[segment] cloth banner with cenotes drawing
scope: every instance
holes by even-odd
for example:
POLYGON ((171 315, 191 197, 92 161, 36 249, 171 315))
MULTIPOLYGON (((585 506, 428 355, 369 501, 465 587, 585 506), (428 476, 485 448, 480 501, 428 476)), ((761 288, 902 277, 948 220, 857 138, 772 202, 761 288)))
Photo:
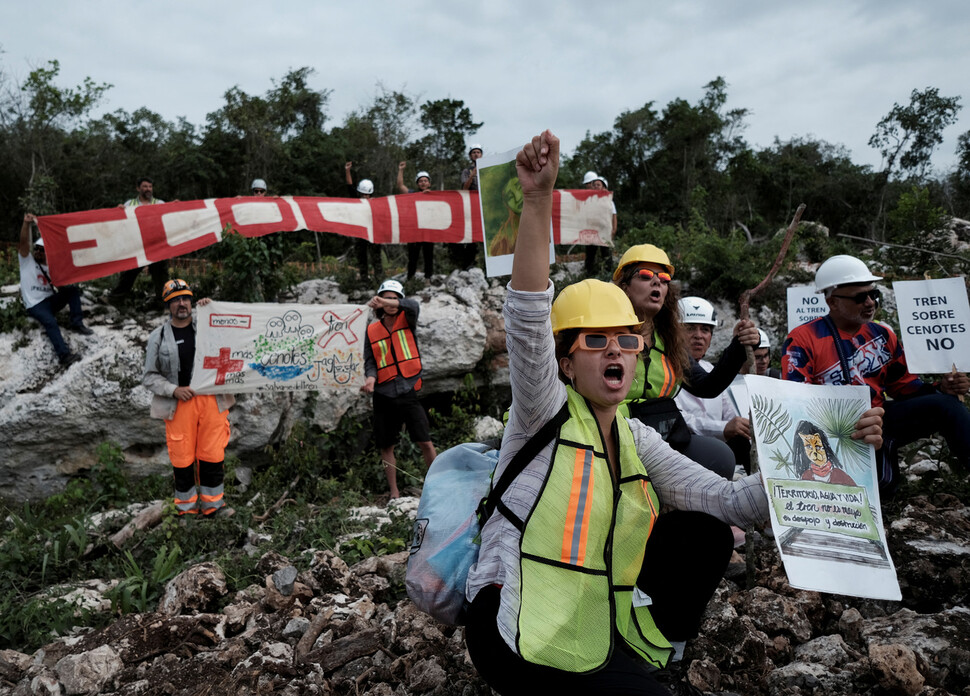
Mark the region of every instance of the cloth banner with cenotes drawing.
POLYGON ((190 388, 201 394, 283 391, 312 391, 336 387, 358 388, 364 383, 363 350, 369 313, 365 305, 251 304, 213 301, 197 309, 196 349, 190 388))
MULTIPOLYGON (((420 193, 364 199, 288 196, 268 198, 249 197, 208 199, 87 211, 38 217, 38 224, 45 243, 52 283, 59 286, 98 278, 192 252, 219 242, 229 229, 247 237, 302 230, 336 234, 384 244, 415 242, 465 243, 482 242, 482 220, 476 191, 430 191, 420 193)), ((584 190, 556 190, 553 203, 553 238, 555 243, 609 245, 612 219, 611 194, 584 190)))

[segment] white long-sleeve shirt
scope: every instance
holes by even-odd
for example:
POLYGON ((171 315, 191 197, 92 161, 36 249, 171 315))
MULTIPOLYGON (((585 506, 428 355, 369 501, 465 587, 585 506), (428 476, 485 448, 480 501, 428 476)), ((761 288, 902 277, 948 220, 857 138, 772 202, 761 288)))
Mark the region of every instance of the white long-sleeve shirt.
MULTIPOLYGON (((738 415, 727 390, 723 392, 717 397, 706 399, 700 398, 691 394, 682 388, 675 397, 675 402, 682 413, 690 431, 696 434, 715 438, 724 441, 724 429, 729 421, 738 415)), ((707 361, 702 359, 697 361, 700 366, 709 372, 713 369, 713 365, 707 361)))

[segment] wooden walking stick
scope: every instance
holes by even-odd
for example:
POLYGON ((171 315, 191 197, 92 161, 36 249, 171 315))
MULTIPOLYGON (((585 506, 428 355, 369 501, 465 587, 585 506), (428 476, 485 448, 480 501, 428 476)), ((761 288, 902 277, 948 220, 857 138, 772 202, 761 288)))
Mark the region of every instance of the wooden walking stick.
MULTIPOLYGON (((750 300, 765 288, 780 268, 786 256, 792 242, 803 212, 807 206, 803 202, 797 208, 791 223, 787 229, 779 253, 764 279, 756 287, 743 291, 740 298, 740 319, 745 320, 749 319, 750 300)), ((753 350, 750 346, 746 346, 747 360, 753 364, 753 350)))
MULTIPOLYGON (((739 315, 742 320, 749 319, 750 300, 766 287, 780 268, 787 254, 801 218, 806 207, 803 202, 797 208, 791 223, 787 229, 779 252, 774 262, 763 280, 755 287, 744 291, 741 295, 739 315)), ((746 533, 745 546, 746 583, 748 590, 754 586, 754 544, 753 535, 746 533)), ((753 423, 752 422, 751 433, 750 473, 758 472, 759 468, 753 423)), ((753 347, 745 346, 747 362, 751 367, 754 363, 753 347)))

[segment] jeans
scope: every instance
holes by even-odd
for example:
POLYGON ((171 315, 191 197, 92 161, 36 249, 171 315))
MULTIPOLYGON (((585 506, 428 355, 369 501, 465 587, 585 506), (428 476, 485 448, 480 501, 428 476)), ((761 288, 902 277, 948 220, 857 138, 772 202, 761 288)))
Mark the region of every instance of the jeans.
POLYGON ((74 326, 83 326, 83 315, 81 304, 79 288, 75 285, 70 285, 59 289, 51 296, 39 303, 27 309, 28 315, 37 320, 43 327, 59 359, 63 359, 72 352, 63 337, 55 316, 64 306, 69 306, 70 324, 74 326))
POLYGON ((899 483, 899 476, 897 456, 898 448, 915 441, 938 433, 944 437, 952 453, 963 468, 970 471, 970 411, 955 397, 940 392, 898 401, 885 402, 884 407, 886 412, 883 423, 883 449, 875 455, 880 469, 880 492, 885 495, 892 495, 899 483))

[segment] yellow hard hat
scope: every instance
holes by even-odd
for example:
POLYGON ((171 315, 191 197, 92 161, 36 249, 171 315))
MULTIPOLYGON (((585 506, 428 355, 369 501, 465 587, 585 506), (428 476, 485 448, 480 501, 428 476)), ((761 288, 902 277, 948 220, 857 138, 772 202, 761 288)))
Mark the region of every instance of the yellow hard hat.
POLYGON ((595 279, 587 279, 564 288, 552 305, 551 316, 552 329, 555 334, 567 329, 580 328, 639 327, 642 322, 637 317, 630 300, 624 291, 615 285, 595 279))
POLYGON ((167 304, 171 300, 177 297, 186 295, 191 297, 193 294, 188 284, 183 279, 174 279, 166 282, 163 288, 162 295, 162 301, 167 304))
POLYGON ((618 265, 612 276, 614 282, 619 282, 624 267, 633 263, 654 263, 665 267, 672 277, 674 273, 674 267, 670 262, 669 258, 665 251, 651 244, 642 244, 630 247, 622 256, 618 265))

